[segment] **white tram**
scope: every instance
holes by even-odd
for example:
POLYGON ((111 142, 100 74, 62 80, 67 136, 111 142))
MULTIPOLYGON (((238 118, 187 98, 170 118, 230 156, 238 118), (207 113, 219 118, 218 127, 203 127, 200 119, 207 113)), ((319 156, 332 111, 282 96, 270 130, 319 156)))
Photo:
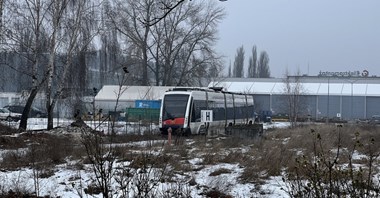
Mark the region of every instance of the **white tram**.
POLYGON ((218 130, 219 133, 224 133, 225 128, 230 125, 253 123, 255 118, 254 109, 254 100, 253 95, 248 94, 225 92, 215 88, 206 89, 196 88, 175 88, 166 92, 161 103, 159 122, 159 127, 162 134, 168 134, 168 128, 171 128, 174 133, 189 134, 201 134, 211 130, 218 130), (201 114, 202 110, 212 110, 213 122, 201 122, 201 114))

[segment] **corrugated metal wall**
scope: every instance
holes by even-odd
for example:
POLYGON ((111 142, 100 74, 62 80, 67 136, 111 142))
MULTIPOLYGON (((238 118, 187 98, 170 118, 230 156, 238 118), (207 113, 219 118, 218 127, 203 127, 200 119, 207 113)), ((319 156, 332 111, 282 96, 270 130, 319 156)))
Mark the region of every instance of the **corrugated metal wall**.
MULTIPOLYGON (((301 96, 299 105, 300 109, 299 116, 305 116, 309 115, 313 118, 319 119, 327 117, 332 118, 339 119, 338 116, 343 120, 366 119, 371 118, 372 115, 380 115, 380 97, 370 96, 345 96, 327 95, 329 96, 321 95, 316 96, 310 95, 305 96, 301 96)), ((288 99, 286 95, 281 95, 255 94, 255 100, 256 112, 271 110, 273 115, 282 114, 287 114, 289 110, 288 109, 288 99)))
POLYGON ((366 109, 365 107, 367 118, 369 118, 373 115, 380 115, 380 97, 376 97, 368 96, 366 98, 366 109))

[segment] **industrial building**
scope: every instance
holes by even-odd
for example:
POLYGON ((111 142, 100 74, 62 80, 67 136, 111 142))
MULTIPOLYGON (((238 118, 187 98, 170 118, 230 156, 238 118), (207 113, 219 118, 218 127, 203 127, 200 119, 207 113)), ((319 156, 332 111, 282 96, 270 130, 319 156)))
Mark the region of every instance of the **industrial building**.
POLYGON ((375 115, 380 115, 380 78, 376 77, 370 77, 358 75, 354 76, 339 76, 334 75, 330 76, 290 76, 284 79, 274 78, 229 78, 221 79, 210 82, 209 87, 223 87, 225 91, 251 93, 255 95, 255 104, 257 112, 264 111, 271 111, 273 115, 286 115, 289 111, 288 99, 290 94, 297 94, 295 93, 287 93, 286 85, 293 86, 299 85, 301 89, 298 93, 300 96, 300 110, 299 115, 302 117, 308 117, 316 120, 326 118, 344 120, 368 119, 375 115))
MULTIPOLYGON (((209 83, 208 87, 223 87, 223 91, 250 93, 254 95, 255 103, 255 111, 258 113, 265 111, 269 111, 274 115, 287 115, 289 111, 288 98, 290 94, 300 94, 299 106, 300 108, 299 117, 309 118, 317 120, 326 118, 344 120, 369 119, 374 115, 380 115, 380 78, 355 75, 357 76, 290 76, 287 78, 225 78, 215 80, 209 83), (300 93, 289 93, 285 90, 287 84, 294 87, 298 84, 300 87, 300 93)), ((137 107, 136 100, 160 100, 164 92, 173 87, 148 86, 134 86, 126 87, 123 93, 118 96, 119 85, 113 86, 104 86, 95 97, 95 101, 96 109, 101 108, 105 110, 110 110, 114 109, 118 98, 118 111, 128 107, 133 108, 137 107)))
MULTIPOLYGON (((300 94, 299 106, 300 106, 299 116, 311 118, 316 120, 326 118, 344 120, 369 119, 375 115, 380 115, 380 78, 348 74, 350 75, 289 76, 288 78, 229 78, 217 79, 209 83, 208 87, 223 87, 223 91, 250 93, 254 95, 255 103, 255 110, 257 113, 270 111, 272 115, 286 115, 289 111, 289 106, 288 99, 290 94, 300 94), (292 87, 300 85, 300 92, 296 93, 289 93, 286 89, 287 84, 292 87)), ((129 86, 107 85, 102 87, 96 96, 88 96, 87 100, 83 100, 88 111, 103 109, 104 113, 112 111, 123 111, 127 108, 139 108, 153 105, 158 108, 157 103, 161 98, 164 92, 174 87, 150 86, 129 86)), ((1 106, 16 103, 22 99, 22 94, 18 93, 3 93, 0 93, 0 102, 1 106)))

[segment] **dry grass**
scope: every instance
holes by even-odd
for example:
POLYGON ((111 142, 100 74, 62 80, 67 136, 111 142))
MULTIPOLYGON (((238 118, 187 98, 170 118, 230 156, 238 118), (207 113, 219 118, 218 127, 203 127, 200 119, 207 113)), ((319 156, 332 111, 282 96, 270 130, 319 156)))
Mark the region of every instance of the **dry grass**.
POLYGON ((53 135, 48 133, 38 132, 28 132, 26 133, 22 133, 15 136, 1 136, 0 138, 2 141, 2 147, 7 150, 2 156, 2 160, 0 163, 0 167, 4 169, 16 169, 29 166, 35 164, 46 167, 51 166, 58 164, 64 163, 67 157, 73 158, 73 157, 77 156, 79 150, 82 150, 80 146, 78 146, 78 142, 72 140, 69 136, 59 135, 53 135))
MULTIPOLYGON (((353 151, 358 154, 378 156, 380 152, 380 127, 353 126, 345 125, 341 128, 334 125, 309 125, 291 129, 273 129, 265 132, 262 137, 254 139, 230 137, 208 139, 203 136, 182 137, 178 139, 178 144, 173 143, 169 148, 164 142, 165 138, 158 135, 132 135, 104 136, 104 143, 115 144, 112 151, 119 161, 130 161, 130 168, 152 167, 157 168, 170 168, 171 172, 165 179, 174 181, 175 174, 182 174, 199 171, 205 167, 221 163, 239 164, 244 170, 240 177, 240 181, 260 184, 269 177, 282 175, 284 171, 293 172, 297 166, 297 160, 303 159, 310 160, 317 153, 323 153, 326 160, 333 160, 339 147, 339 164, 348 163, 352 157, 353 151), (196 158, 200 159, 198 164, 194 165, 188 161, 196 158), (141 141, 147 142, 149 144, 124 144, 141 141)), ((2 155, 3 160, 0 164, 0 169, 12 170, 28 166, 34 162, 38 162, 46 171, 42 173, 47 177, 52 174, 51 167, 57 164, 64 163, 67 158, 76 159, 84 159, 81 163, 86 163, 86 153, 83 146, 70 136, 60 135, 53 135, 49 133, 24 133, 17 136, 0 136, 0 144, 2 148, 9 150, 2 155)), ((369 163, 368 158, 353 159, 353 163, 365 165, 369 163)), ((230 174, 231 170, 222 169, 218 169, 210 175, 230 174)), ((375 157, 375 162, 379 165, 379 159, 375 157)), ((78 169, 84 165, 77 164, 78 169)))
POLYGON ((231 173, 231 170, 225 168, 222 168, 218 169, 210 173, 209 176, 217 176, 223 174, 227 174, 231 173))

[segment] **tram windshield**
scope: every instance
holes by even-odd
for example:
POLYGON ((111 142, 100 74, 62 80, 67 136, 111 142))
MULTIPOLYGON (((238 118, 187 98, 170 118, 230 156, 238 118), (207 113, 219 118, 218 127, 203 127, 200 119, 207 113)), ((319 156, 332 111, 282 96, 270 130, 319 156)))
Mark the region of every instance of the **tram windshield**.
POLYGON ((169 95, 165 95, 163 103, 163 120, 173 119, 178 118, 184 118, 185 116, 186 108, 188 101, 189 95, 177 94, 173 94, 169 95))

